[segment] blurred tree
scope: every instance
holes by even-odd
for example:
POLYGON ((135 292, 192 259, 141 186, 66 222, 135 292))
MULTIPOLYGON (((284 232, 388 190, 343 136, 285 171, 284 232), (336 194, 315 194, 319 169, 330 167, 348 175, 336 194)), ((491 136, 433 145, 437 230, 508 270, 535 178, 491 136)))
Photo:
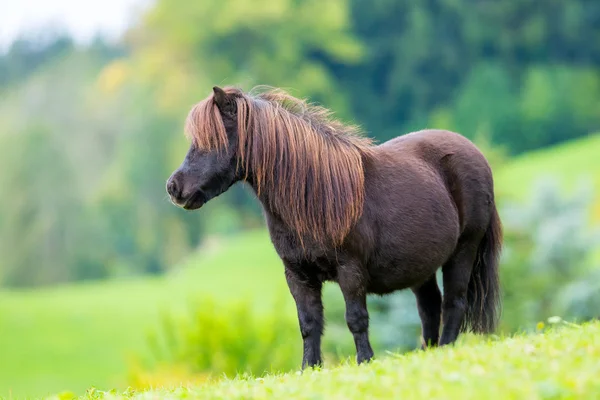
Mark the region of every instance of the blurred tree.
MULTIPOLYGON (((97 86, 93 84, 102 65, 114 52, 99 40, 88 49, 70 51, 46 65, 18 87, 12 88, 0 102, 1 182, 0 205, 6 210, 15 210, 0 220, 2 248, 1 282, 12 285, 37 285, 77 279, 101 278, 122 273, 158 271, 179 259, 190 248, 183 234, 182 245, 172 244, 178 236, 174 234, 165 240, 162 235, 176 231, 183 221, 167 222, 173 215, 164 198, 164 186, 156 183, 166 179, 164 143, 165 136, 158 117, 149 118, 146 114, 151 107, 130 88, 108 96, 106 92, 118 85, 119 74, 112 69, 111 78, 101 75, 97 86), (98 201, 111 179, 124 183, 121 195, 126 201, 110 203, 110 196, 98 201), (157 206, 161 201, 166 212, 157 206), (111 164, 118 173, 112 174, 111 164)), ((197 241, 198 227, 187 229, 195 235, 197 241)))
POLYGON ((73 49, 73 43, 71 38, 67 35, 59 35, 54 37, 50 35, 50 39, 47 38, 43 41, 39 38, 28 37, 23 35, 15 40, 11 45, 6 54, 0 55, 0 87, 20 82, 46 63, 60 58, 73 49))
MULTIPOLYGON (((0 53, 0 88, 14 86, 24 81, 34 73, 54 62, 58 62, 76 49, 73 40, 68 33, 61 29, 42 28, 38 30, 21 34, 11 44, 5 54, 0 53)), ((104 63, 118 56, 126 54, 125 49, 117 45, 108 45, 101 36, 97 36, 90 45, 90 53, 97 57, 97 62, 104 63)))
POLYGON ((73 174, 67 163, 60 141, 44 126, 33 125, 16 135, 0 136, 1 170, 10 170, 10 174, 0 174, 0 208, 6 211, 0 223, 0 245, 3 269, 0 276, 0 281, 10 285, 18 286, 63 281, 68 278, 68 270, 63 266, 70 265, 69 254, 78 233, 72 229, 81 207, 77 204, 76 195, 72 190, 73 174))
POLYGON ((345 112, 345 100, 336 86, 334 77, 322 61, 322 57, 343 64, 352 64, 361 59, 362 47, 352 35, 347 0, 320 1, 268 0, 234 0, 219 2, 189 2, 178 0, 174 1, 158 1, 155 7, 146 15, 142 24, 130 32, 129 38, 135 50, 136 68, 157 89, 161 104, 167 108, 172 108, 177 116, 185 115, 190 105, 206 96, 214 84, 227 84, 242 85, 246 90, 255 84, 288 87, 297 95, 310 96, 313 101, 320 101, 341 113, 345 112))
POLYGON ((508 143, 510 151, 519 152, 583 135, 600 128, 600 93, 597 89, 600 61, 600 3, 592 0, 558 0, 542 5, 532 0, 517 2, 500 2, 485 0, 433 0, 422 2, 406 2, 391 0, 350 0, 354 32, 367 48, 366 55, 359 64, 349 65, 325 60, 348 93, 352 112, 366 127, 370 133, 384 140, 408 131, 444 121, 449 123, 433 127, 456 129, 473 139, 484 125, 490 132, 495 143, 508 143), (540 92, 532 78, 540 67, 551 73, 542 77, 545 93, 540 92), (527 99, 543 102, 536 108, 544 114, 543 120, 528 117, 532 104, 527 99), (458 119, 442 120, 429 118, 435 112, 445 112, 458 119), (552 106, 543 109, 544 97, 550 90, 552 106), (557 76, 547 68, 557 65, 562 71, 557 76), (563 90, 573 94, 562 100, 563 90), (566 101, 571 106, 563 109, 566 101), (579 99, 574 93, 582 93, 579 99))
POLYGON ((91 206, 97 209, 107 233, 103 236, 107 241, 107 264, 112 264, 112 274, 133 273, 162 273, 169 265, 173 265, 194 246, 198 244, 202 230, 202 221, 199 213, 186 213, 170 204, 165 191, 165 182, 171 172, 169 158, 172 139, 169 134, 174 131, 173 122, 157 113, 150 118, 146 116, 147 109, 156 109, 152 104, 153 99, 134 89, 119 92, 119 96, 127 95, 128 101, 127 107, 130 124, 121 128, 116 143, 112 161, 105 173, 103 181, 92 200, 91 206))

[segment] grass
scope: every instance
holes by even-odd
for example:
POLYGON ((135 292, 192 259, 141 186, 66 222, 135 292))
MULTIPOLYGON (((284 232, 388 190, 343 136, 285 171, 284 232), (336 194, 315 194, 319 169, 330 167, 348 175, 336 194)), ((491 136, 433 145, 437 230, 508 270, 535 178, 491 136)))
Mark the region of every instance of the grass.
POLYGON ((90 392, 81 399, 184 399, 280 399, 284 398, 303 399, 388 399, 392 398, 411 399, 572 399, 595 398, 600 394, 600 362, 600 323, 596 322, 577 326, 554 328, 546 333, 492 340, 464 336, 455 347, 383 357, 367 365, 347 365, 319 371, 271 376, 261 379, 242 378, 212 382, 197 386, 123 394, 90 392))
POLYGON ((104 387, 123 387, 123 380, 130 356, 144 350, 144 336, 146 329, 152 327, 161 311, 176 311, 186 306, 187 300, 201 294, 213 295, 215 299, 225 301, 247 300, 258 308, 272 305, 276 297, 285 299, 281 306, 293 312, 293 303, 288 293, 281 264, 268 239, 267 233, 260 231, 232 240, 222 247, 207 249, 192 259, 177 273, 159 278, 71 285, 46 289, 16 291, 0 290, 0 396, 43 396, 63 390, 83 391, 91 386, 104 387))
MULTIPOLYGON (((531 194, 532 185, 539 179, 550 178, 556 179, 567 192, 575 190, 580 182, 589 180, 594 188, 600 188, 600 133, 552 147, 527 153, 513 159, 494 172, 496 189, 499 196, 512 200, 521 201, 531 194)), ((597 205, 594 214, 600 220, 600 191, 596 190, 597 205)))

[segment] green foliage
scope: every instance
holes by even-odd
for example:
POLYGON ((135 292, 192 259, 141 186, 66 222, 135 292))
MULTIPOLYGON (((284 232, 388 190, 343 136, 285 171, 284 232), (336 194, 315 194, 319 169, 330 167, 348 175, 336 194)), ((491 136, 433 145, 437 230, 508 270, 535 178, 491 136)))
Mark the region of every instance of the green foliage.
POLYGON ((585 321, 598 319, 600 315, 600 267, 589 271, 563 287, 558 295, 557 303, 560 307, 559 311, 561 315, 567 315, 572 319, 580 321, 585 321))
POLYGON ((405 352, 414 350, 420 346, 421 324, 417 309, 416 300, 413 293, 409 290, 391 294, 384 297, 370 297, 368 302, 370 321, 370 330, 376 344, 380 351, 384 351, 405 352))
MULTIPOLYGON (((597 71, 597 67, 589 68, 569 68, 562 66, 537 66, 528 69, 523 79, 523 87, 519 102, 521 122, 518 124, 521 138, 512 137, 512 147, 517 151, 529 150, 553 144, 586 134, 600 126, 600 76, 597 71)), ((508 134, 504 139, 508 142, 508 134)))
POLYGON ((600 350, 599 342, 595 339, 600 333, 600 324, 596 322, 579 326, 564 326, 548 329, 542 334, 508 337, 497 340, 466 338, 453 348, 442 348, 431 351, 381 357, 368 365, 357 366, 353 364, 300 374, 273 375, 257 379, 242 377, 190 386, 185 385, 170 389, 153 389, 146 391, 120 393, 96 391, 92 394, 83 395, 80 399, 112 399, 116 400, 157 398, 184 399, 263 399, 282 398, 305 399, 325 398, 354 399, 388 399, 392 398, 413 399, 435 398, 454 399, 503 399, 510 398, 551 399, 594 398, 600 390, 598 379, 600 350))
POLYGON ((158 329, 149 332, 147 341, 150 352, 150 363, 181 365, 187 365, 191 372, 205 375, 234 377, 238 375, 250 374, 254 376, 261 376, 266 373, 286 372, 298 367, 302 355, 301 341, 297 322, 294 314, 282 315, 276 312, 256 313, 251 305, 246 302, 239 302, 235 304, 219 304, 215 299, 205 298, 191 303, 185 316, 178 317, 168 314, 162 316, 158 329))
POLYGON ((373 135, 382 140, 422 127, 453 128, 472 138, 482 129, 490 131, 495 143, 504 143, 514 153, 584 135, 599 127, 598 57, 600 53, 600 30, 591 15, 598 15, 600 6, 597 2, 560 0, 533 8, 531 2, 474 2, 463 0, 438 0, 431 2, 405 2, 390 0, 351 0, 352 22, 357 36, 369 51, 357 66, 332 64, 352 104, 351 110, 373 135), (440 119, 433 117, 443 111, 452 117, 440 126, 440 119))
POLYGON ((0 88, 4 89, 10 85, 14 85, 24 80, 41 67, 56 60, 73 49, 73 41, 68 35, 46 32, 39 38, 34 38, 29 35, 22 35, 13 41, 6 53, 0 55, 0 88))
POLYGON ((38 284, 63 280, 68 271, 61 267, 68 262, 69 254, 68 244, 76 233, 73 229, 78 217, 76 197, 68 191, 73 181, 72 172, 62 154, 58 138, 52 136, 51 132, 43 126, 30 126, 20 135, 0 136, 0 148, 9 149, 1 163, 10 167, 12 173, 0 175, 0 186, 6 189, 0 192, 0 207, 10 211, 0 221, 0 252, 3 256, 4 269, 0 271, 0 280, 10 285, 18 286, 33 283, 38 284), (46 168, 47 164, 52 164, 52 168, 46 168), (14 191, 9 188, 23 188, 14 191))
POLYGON ((600 127, 600 77, 595 68, 538 65, 524 68, 522 77, 518 82, 501 64, 485 62, 475 66, 460 89, 449 110, 443 109, 432 112, 430 119, 431 126, 455 130, 475 139, 480 134, 489 135, 494 144, 503 145, 513 153, 518 153, 551 145, 584 135, 600 127), (440 119, 442 110, 448 117, 440 119))
POLYGON ((337 92, 335 78, 325 64, 323 58, 339 64, 351 64, 360 59, 363 49, 352 34, 347 0, 335 0, 324 3, 319 1, 263 0, 259 1, 233 0, 219 3, 178 1, 159 1, 147 15, 132 39, 137 56, 136 64, 148 74, 151 84, 170 97, 163 104, 168 109, 175 106, 187 108, 176 113, 186 112, 190 102, 204 97, 215 83, 242 85, 247 88, 257 84, 286 87, 298 95, 309 96, 315 101, 321 101, 342 113, 345 104, 337 92), (150 65, 156 57, 157 48, 165 54, 161 64, 150 65))
POLYGON ((571 197, 562 196, 554 181, 543 181, 531 191, 534 195, 530 204, 523 206, 506 206, 503 212, 503 221, 505 228, 505 247, 501 270, 501 280, 503 288, 504 316, 502 321, 504 328, 510 331, 522 328, 531 328, 534 322, 558 314, 570 319, 595 317, 584 307, 592 301, 598 301, 597 295, 591 290, 579 292, 580 296, 587 292, 587 296, 576 299, 563 293, 573 290, 573 285, 595 287, 596 283, 587 279, 598 271, 594 265, 592 256, 600 243, 600 235, 589 230, 588 216, 591 202, 593 198, 589 186, 584 186, 580 192, 571 197), (560 314, 568 310, 570 314, 560 314))

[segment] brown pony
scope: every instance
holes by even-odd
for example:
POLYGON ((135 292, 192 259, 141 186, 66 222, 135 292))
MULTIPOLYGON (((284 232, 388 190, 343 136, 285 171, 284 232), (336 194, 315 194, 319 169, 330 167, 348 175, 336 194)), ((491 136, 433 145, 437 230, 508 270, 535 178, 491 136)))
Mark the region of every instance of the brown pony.
POLYGON ((167 190, 174 204, 189 210, 197 209, 239 181, 245 181, 252 187, 263 206, 272 242, 283 262, 288 285, 296 304, 304 348, 303 367, 321 364, 321 338, 324 326, 321 294, 323 281, 331 280, 339 284, 346 303, 346 322, 355 340, 358 363, 371 359, 373 354, 368 335, 369 318, 366 303, 367 293, 384 294, 409 287, 415 294, 422 323, 423 347, 453 343, 461 331, 488 333, 494 331, 500 309, 498 258, 502 241, 502 230, 494 199, 492 172, 484 156, 469 140, 455 133, 441 130, 425 130, 404 135, 377 146, 359 134, 358 129, 335 121, 326 109, 309 104, 280 90, 248 94, 236 89, 214 87, 211 95, 193 107, 187 118, 186 131, 192 143, 182 164, 167 181, 167 190), (444 296, 440 292, 434 275, 442 267, 444 296))

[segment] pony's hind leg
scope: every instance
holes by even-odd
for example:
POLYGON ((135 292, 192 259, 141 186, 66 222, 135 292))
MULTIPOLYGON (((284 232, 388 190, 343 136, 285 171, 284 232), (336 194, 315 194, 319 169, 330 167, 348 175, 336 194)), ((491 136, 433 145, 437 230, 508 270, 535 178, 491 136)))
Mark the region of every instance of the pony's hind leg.
POLYGON ((437 346, 439 338, 439 332, 441 320, 442 302, 442 296, 437 283, 435 274, 420 286, 411 288, 416 297, 418 310, 422 325, 422 348, 437 346))
POLYGON ((442 313, 443 325, 441 338, 439 344, 444 345, 453 343, 457 338, 461 330, 467 307, 467 293, 470 279, 477 253, 479 240, 461 238, 454 253, 446 263, 442 266, 444 292, 442 306, 442 313))

